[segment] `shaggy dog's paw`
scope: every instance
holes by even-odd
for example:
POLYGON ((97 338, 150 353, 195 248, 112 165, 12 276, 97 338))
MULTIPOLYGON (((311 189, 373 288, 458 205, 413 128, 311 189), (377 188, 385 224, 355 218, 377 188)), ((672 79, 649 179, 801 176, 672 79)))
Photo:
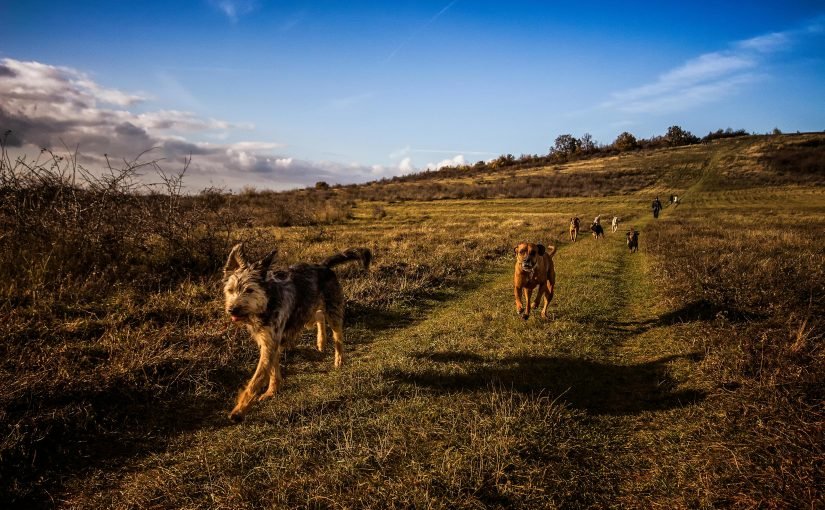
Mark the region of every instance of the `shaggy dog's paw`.
POLYGON ((265 401, 270 399, 274 397, 276 393, 273 391, 267 391, 259 396, 259 401, 265 401))
POLYGON ((241 423, 244 419, 244 417, 242 413, 235 411, 231 412, 228 417, 232 422, 237 423, 241 423))

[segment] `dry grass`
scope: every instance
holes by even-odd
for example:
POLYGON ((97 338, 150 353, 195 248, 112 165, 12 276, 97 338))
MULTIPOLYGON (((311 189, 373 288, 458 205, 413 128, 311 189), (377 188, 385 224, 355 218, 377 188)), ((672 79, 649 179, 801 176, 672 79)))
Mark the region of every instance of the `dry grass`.
POLYGON ((716 202, 726 200, 723 194, 684 208, 678 218, 668 218, 649 238, 650 249, 657 252, 657 274, 673 309, 672 321, 682 323, 706 354, 700 370, 720 389, 716 400, 708 405, 704 443, 710 446, 709 456, 693 459, 693 465, 704 464, 705 484, 711 489, 715 502, 735 506, 811 508, 825 504, 820 490, 825 459, 822 447, 825 441, 825 353, 822 349, 825 311, 825 242, 822 237, 825 196, 818 194, 797 205, 793 193, 773 195, 751 189, 750 198, 763 206, 752 210, 716 208, 716 202))
MULTIPOLYGON (((134 195, 66 194, 65 182, 50 189, 4 183, 5 203, 2 236, 17 241, 0 249, 5 276, 0 352, 0 499, 16 506, 230 508, 289 507, 594 507, 655 505, 671 507, 816 507, 823 461, 822 356, 822 192, 787 173, 769 190, 729 186, 737 174, 777 174, 774 139, 750 138, 524 170, 507 189, 507 172, 480 176, 484 185, 453 176, 422 188, 416 181, 272 194, 134 195), (244 238, 257 253, 278 246, 280 262, 313 261, 350 246, 369 246, 377 255, 371 272, 340 268, 347 297, 348 366, 333 372, 330 358, 303 346, 286 357, 286 389, 275 401, 255 407, 244 426, 230 426, 225 417, 233 397, 254 364, 254 345, 221 316, 219 270, 228 244, 244 238), (558 255, 559 291, 551 324, 517 320, 512 304, 510 252, 524 238, 563 246, 558 255), (569 216, 589 217, 617 215, 641 229, 641 254, 627 257, 621 235, 564 244, 569 216), (432 199, 500 185, 506 188, 483 196, 533 196, 531 189, 555 197, 393 203, 392 198, 432 199), (686 202, 652 225, 647 218, 650 195, 678 192, 686 202), (93 203, 86 214, 107 227, 85 231, 68 211, 93 203), (115 257, 87 247, 107 245, 103 231, 121 235, 115 257), (307 203, 323 194, 322 207, 276 214, 292 201, 307 203), (25 237, 23 220, 42 226, 41 237, 25 237), (124 223, 106 222, 115 207, 124 223), (211 250, 189 236, 206 236, 211 250), (50 258, 51 242, 61 255, 50 258)), ((790 144, 818 139, 783 137, 790 144)))

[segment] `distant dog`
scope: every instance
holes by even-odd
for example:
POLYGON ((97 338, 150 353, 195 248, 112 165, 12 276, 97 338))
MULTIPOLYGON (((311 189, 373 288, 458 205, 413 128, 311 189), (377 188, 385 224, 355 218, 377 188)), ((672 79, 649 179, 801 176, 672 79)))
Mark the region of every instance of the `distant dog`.
POLYGON ((575 217, 570 219, 569 233, 571 242, 575 242, 578 234, 580 225, 580 221, 578 217, 575 217))
POLYGON ((533 307, 538 308, 541 303, 541 298, 545 297, 544 306, 541 313, 542 318, 547 318, 547 308, 554 295, 554 290, 556 277, 552 258, 556 250, 553 246, 546 248, 541 244, 523 242, 516 246, 514 250, 516 257, 514 272, 514 291, 516 308, 517 312, 524 320, 528 319, 531 309, 531 299, 533 290, 538 288, 538 293, 533 307), (521 298, 526 292, 526 308, 521 298))
POLYGON ((599 238, 603 238, 604 236, 604 230, 602 226, 598 223, 594 223, 589 227, 593 234, 593 237, 597 239, 599 238))
POLYGON ((317 326, 317 348, 322 352, 326 339, 326 324, 328 321, 333 333, 336 369, 343 364, 343 342, 344 296, 338 280, 331 268, 349 261, 359 261, 368 269, 372 254, 367 248, 353 248, 328 258, 320 264, 300 263, 281 270, 270 269, 276 252, 272 252, 259 261, 249 262, 244 254, 242 244, 238 244, 231 250, 224 269, 224 287, 225 309, 233 321, 244 325, 260 348, 260 357, 254 374, 237 399, 236 406, 228 417, 234 421, 241 421, 254 401, 272 398, 281 385, 280 360, 282 352, 294 344, 304 327, 317 326), (265 393, 259 395, 268 378, 269 385, 265 393))
POLYGON ((613 217, 611 223, 612 233, 616 233, 618 229, 619 225, 620 219, 619 217, 613 217))
POLYGON ((639 232, 634 230, 631 226, 631 230, 626 233, 627 245, 630 253, 638 252, 638 244, 639 232))

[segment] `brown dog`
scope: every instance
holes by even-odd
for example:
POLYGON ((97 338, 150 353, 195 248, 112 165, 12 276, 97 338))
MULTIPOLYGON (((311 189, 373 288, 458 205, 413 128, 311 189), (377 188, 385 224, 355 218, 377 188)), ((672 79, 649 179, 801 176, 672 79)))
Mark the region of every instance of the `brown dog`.
POLYGON ((573 217, 575 218, 571 218, 570 223, 569 229, 570 239, 571 243, 576 241, 580 226, 580 221, 578 217, 573 217))
POLYGON ((553 246, 546 248, 541 244, 523 242, 514 248, 516 258, 514 276, 514 293, 517 313, 527 320, 531 309, 531 299, 533 290, 538 288, 538 293, 533 307, 538 308, 541 302, 541 298, 545 297, 544 307, 541 314, 543 318, 547 318, 546 312, 549 304, 553 297, 556 277, 552 257, 557 249, 553 246), (526 290, 526 310, 522 300, 522 296, 526 290))

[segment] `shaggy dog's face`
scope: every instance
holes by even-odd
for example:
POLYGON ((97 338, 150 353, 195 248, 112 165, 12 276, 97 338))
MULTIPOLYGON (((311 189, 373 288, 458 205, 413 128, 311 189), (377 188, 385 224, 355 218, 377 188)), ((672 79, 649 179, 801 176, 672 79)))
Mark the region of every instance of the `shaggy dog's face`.
POLYGON ((266 311, 268 300, 267 294, 263 286, 265 275, 274 257, 275 251, 260 261, 249 263, 243 253, 243 247, 239 244, 234 247, 230 254, 224 269, 224 286, 225 310, 230 316, 233 322, 249 320, 249 317, 261 314, 266 311))
POLYGON ((514 249, 517 261, 521 266, 524 271, 531 271, 536 265, 539 257, 545 255, 545 248, 542 244, 526 243, 521 243, 514 249))
POLYGON ((230 315, 233 322, 246 320, 251 315, 256 315, 264 312, 267 304, 267 296, 260 284, 261 279, 259 272, 248 268, 244 270, 237 270, 226 279, 224 287, 225 306, 226 312, 230 315))

